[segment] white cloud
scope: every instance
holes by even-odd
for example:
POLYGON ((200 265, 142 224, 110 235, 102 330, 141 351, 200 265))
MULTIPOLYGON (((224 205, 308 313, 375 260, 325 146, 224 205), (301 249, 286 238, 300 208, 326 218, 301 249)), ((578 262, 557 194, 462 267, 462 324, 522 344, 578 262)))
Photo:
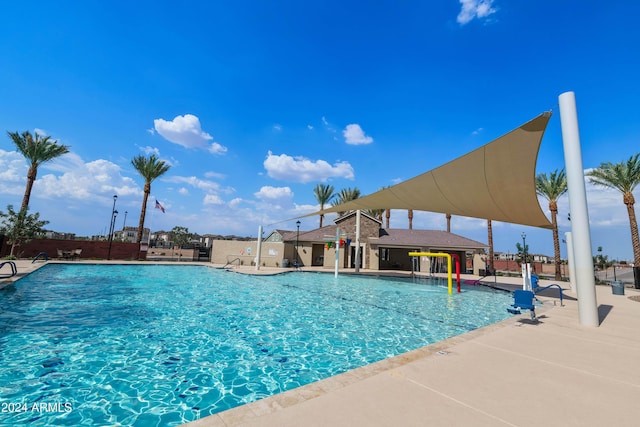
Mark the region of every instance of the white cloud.
POLYGON ((369 144, 373 142, 373 138, 366 135, 362 129, 359 124, 349 124, 343 131, 343 135, 347 144, 356 145, 369 144))
POLYGON ((473 134, 474 136, 479 134, 485 130, 481 127, 477 129, 472 132, 472 136, 473 134))
POLYGON ((45 130, 39 128, 35 128, 34 131, 34 133, 40 135, 42 137, 44 137, 48 135, 48 132, 45 130))
POLYGON ((263 186, 259 192, 254 193, 255 197, 263 201, 267 200, 274 201, 285 200, 290 201, 293 197, 293 193, 289 187, 281 187, 263 186))
POLYGON ((223 179, 227 177, 223 174, 215 172, 209 171, 210 172, 205 172, 204 175, 206 178, 210 178, 223 179))
POLYGON ((184 187, 181 187, 178 191, 179 194, 184 195, 188 195, 189 193, 188 189, 184 187))
POLYGON ((321 120, 326 129, 330 132, 335 133, 336 131, 330 124, 324 116, 322 116, 321 120))
POLYGON ((312 130, 315 128, 311 125, 307 125, 308 130, 312 130))
POLYGON ((208 151, 213 154, 223 154, 227 152, 227 148, 223 146, 216 142, 214 142, 209 146, 208 151))
POLYGON ((337 178, 354 179, 354 171, 351 165, 347 162, 338 162, 332 166, 327 162, 323 160, 312 161, 303 157, 293 157, 285 154, 279 155, 275 155, 269 150, 264 166, 268 175, 272 178, 287 181, 305 183, 317 181, 324 182, 329 178, 337 178))
POLYGON ((159 157, 160 156, 160 152, 158 148, 147 146, 143 146, 145 147, 139 147, 139 150, 143 152, 144 154, 149 155, 154 154, 159 157))
POLYGON ((103 195, 110 197, 114 194, 121 196, 138 195, 142 194, 142 190, 132 178, 122 176, 120 167, 112 162, 102 159, 85 163, 77 156, 71 153, 70 160, 65 163, 59 162, 55 170, 62 173, 61 175, 49 174, 44 175, 37 179, 34 188, 39 197, 47 199, 53 199, 60 197, 82 200, 88 200, 93 198, 97 195, 103 195))
POLYGON ((220 205, 224 204, 223 200, 217 195, 213 194, 208 194, 204 196, 203 204, 206 205, 220 205))
POLYGON ((459 0, 462 7, 457 17, 457 21, 460 25, 464 25, 477 18, 478 19, 486 18, 498 10, 493 7, 494 0, 459 0))
MULTIPOLYGON (((0 148, 0 194, 20 195, 24 193, 28 168, 23 156, 16 151, 5 151, 0 148)), ((5 207, 0 206, 0 210, 5 207)))
POLYGON ((275 124, 274 123, 273 128, 276 131, 280 131, 282 130, 282 126, 279 124, 275 124))
POLYGON ((209 147, 209 141, 213 141, 213 137, 208 133, 202 130, 200 122, 197 116, 189 114, 182 116, 177 116, 171 121, 167 121, 163 119, 154 119, 154 128, 162 137, 171 142, 182 146, 186 148, 194 148, 207 149, 214 154, 221 154, 227 151, 227 149, 214 141, 209 147))
POLYGON ((207 192, 218 192, 222 190, 221 186, 217 183, 212 181, 200 179, 194 176, 172 176, 165 179, 168 182, 183 184, 186 184, 190 186, 201 190, 207 192))

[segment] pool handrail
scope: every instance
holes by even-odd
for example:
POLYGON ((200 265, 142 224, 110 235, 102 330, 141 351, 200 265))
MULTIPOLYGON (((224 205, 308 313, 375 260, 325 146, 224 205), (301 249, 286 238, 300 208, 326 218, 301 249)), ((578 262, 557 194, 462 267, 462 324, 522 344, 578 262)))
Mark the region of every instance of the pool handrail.
POLYGON ((46 252, 42 251, 36 255, 32 261, 32 265, 36 261, 42 256, 44 256, 45 261, 48 261, 49 259, 48 255, 46 252))
POLYGON ((224 269, 227 267, 227 266, 232 264, 237 261, 238 262, 238 266, 241 261, 239 257, 236 258, 230 261, 226 261, 228 262, 221 268, 224 269))
POLYGON ((532 281, 531 279, 532 289, 534 293, 534 294, 545 290, 553 287, 557 287, 559 291, 559 297, 561 306, 564 306, 563 302, 563 298, 562 289, 560 285, 556 284, 551 284, 545 287, 541 287, 539 284, 539 278, 536 274, 532 274, 532 281))
POLYGON ((11 269, 11 274, 7 276, 3 275, 0 277, 12 277, 16 275, 17 275, 17 268, 15 262, 11 261, 5 261, 0 263, 0 269, 5 265, 9 265, 9 266, 11 269))

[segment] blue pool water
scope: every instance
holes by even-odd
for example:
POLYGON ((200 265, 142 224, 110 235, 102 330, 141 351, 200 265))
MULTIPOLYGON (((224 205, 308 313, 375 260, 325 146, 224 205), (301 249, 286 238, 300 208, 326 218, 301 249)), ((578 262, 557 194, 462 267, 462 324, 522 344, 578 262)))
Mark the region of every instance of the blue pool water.
POLYGON ((0 425, 177 425, 337 374, 503 320, 509 316, 505 309, 513 299, 508 293, 463 286, 462 294, 447 295, 446 281, 382 278, 297 272, 273 276, 247 276, 200 266, 62 265, 50 264, 0 291, 0 425))

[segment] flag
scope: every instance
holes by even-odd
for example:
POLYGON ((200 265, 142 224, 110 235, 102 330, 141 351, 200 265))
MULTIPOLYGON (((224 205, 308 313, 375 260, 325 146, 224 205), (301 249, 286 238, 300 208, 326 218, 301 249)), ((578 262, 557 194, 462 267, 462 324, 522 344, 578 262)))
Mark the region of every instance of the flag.
POLYGON ((156 198, 155 207, 155 208, 159 209, 164 213, 165 213, 165 209, 164 208, 157 200, 156 198))

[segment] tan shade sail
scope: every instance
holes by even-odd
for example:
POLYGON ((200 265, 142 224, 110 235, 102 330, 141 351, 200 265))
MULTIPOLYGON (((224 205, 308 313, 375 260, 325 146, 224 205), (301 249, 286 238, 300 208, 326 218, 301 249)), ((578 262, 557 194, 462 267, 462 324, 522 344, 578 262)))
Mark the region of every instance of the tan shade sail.
POLYGON ((545 112, 516 129, 477 149, 442 166, 408 180, 355 200, 317 212, 312 215, 324 213, 349 211, 359 209, 411 209, 485 219, 545 228, 553 228, 539 205, 535 187, 535 170, 540 143, 551 115, 551 112, 545 112))

